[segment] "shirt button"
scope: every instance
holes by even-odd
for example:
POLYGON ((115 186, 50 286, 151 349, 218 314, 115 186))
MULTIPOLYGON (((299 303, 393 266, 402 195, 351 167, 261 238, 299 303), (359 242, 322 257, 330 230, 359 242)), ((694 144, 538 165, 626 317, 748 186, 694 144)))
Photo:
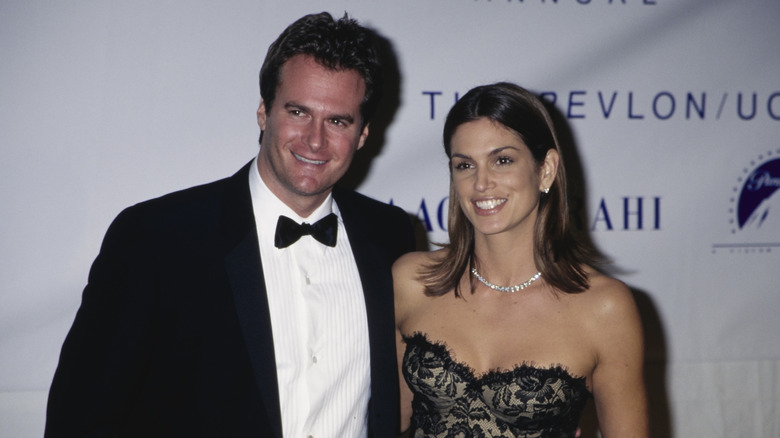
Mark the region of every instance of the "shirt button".
POLYGON ((318 360, 316 355, 313 355, 312 357, 312 361, 315 365, 316 364, 318 360))
POLYGON ((311 280, 309 276, 307 275, 306 274, 305 279, 306 285, 311 285, 311 280))

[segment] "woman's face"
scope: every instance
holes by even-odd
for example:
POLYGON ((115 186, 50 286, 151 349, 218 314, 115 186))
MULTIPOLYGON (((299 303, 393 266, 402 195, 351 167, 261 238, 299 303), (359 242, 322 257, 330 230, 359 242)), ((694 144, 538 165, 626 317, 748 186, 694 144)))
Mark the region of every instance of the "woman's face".
POLYGON ((477 233, 489 235, 510 231, 524 233, 532 236, 541 191, 552 183, 547 158, 541 166, 535 162, 528 148, 517 134, 497 122, 483 118, 475 121, 467 122, 456 128, 451 140, 451 177, 461 208, 477 233))

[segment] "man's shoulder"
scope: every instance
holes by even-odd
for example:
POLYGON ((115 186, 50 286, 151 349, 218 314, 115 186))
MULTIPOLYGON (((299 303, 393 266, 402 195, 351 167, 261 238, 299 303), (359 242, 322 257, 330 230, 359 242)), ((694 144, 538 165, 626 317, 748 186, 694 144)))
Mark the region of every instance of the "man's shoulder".
POLYGON ((219 216, 227 204, 238 202, 244 198, 249 199, 249 189, 245 166, 234 175, 214 181, 175 191, 158 197, 140 202, 125 209, 118 215, 117 221, 163 225, 181 226, 190 223, 205 223, 219 220, 219 216))
POLYGON ((334 199, 340 211, 346 226, 350 233, 370 240, 378 246, 388 249, 392 253, 394 258, 412 249, 414 245, 414 234, 410 217, 404 210, 396 206, 390 205, 351 190, 335 187, 333 193, 334 199))
POLYGON ((217 180, 168 193, 158 197, 143 201, 128 208, 130 209, 161 211, 170 210, 175 210, 183 208, 197 208, 201 205, 209 205, 228 193, 245 190, 248 194, 248 182, 246 173, 247 169, 246 166, 233 175, 217 180))
POLYGON ((396 206, 382 202, 353 190, 336 186, 333 190, 334 199, 341 210, 344 206, 351 209, 360 209, 362 214, 374 214, 379 215, 392 214, 396 215, 401 214, 405 214, 403 210, 396 206))

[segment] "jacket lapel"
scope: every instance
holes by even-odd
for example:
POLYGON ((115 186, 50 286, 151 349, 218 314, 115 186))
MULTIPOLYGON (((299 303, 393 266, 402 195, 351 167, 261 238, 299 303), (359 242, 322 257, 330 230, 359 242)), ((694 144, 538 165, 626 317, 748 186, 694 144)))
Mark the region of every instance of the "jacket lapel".
POLYGON ((369 429, 373 434, 391 436, 395 428, 397 404, 392 401, 397 400, 395 341, 393 299, 391 267, 394 260, 390 259, 387 249, 377 245, 377 233, 383 232, 376 229, 376 225, 366 218, 376 217, 363 209, 371 207, 365 203, 358 204, 352 200, 354 195, 335 186, 333 194, 345 225, 358 270, 365 299, 369 333, 371 372, 371 398, 369 406, 369 429))
POLYGON ((227 246, 225 259, 225 265, 234 299, 235 305, 257 384, 269 422, 273 430, 273 436, 282 438, 281 418, 272 331, 254 216, 248 182, 248 174, 250 163, 233 176, 231 186, 226 190, 222 230, 227 246))

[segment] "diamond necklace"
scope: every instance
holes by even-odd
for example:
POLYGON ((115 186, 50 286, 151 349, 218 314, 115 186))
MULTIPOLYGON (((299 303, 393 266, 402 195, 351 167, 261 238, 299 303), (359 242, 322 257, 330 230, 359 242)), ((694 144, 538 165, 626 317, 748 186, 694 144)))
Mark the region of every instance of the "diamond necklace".
POLYGON ((522 283, 512 286, 499 286, 491 283, 479 274, 476 268, 472 268, 471 272, 481 283, 494 290, 501 292, 506 292, 513 293, 517 291, 522 290, 528 287, 542 275, 539 271, 526 281, 522 283))

